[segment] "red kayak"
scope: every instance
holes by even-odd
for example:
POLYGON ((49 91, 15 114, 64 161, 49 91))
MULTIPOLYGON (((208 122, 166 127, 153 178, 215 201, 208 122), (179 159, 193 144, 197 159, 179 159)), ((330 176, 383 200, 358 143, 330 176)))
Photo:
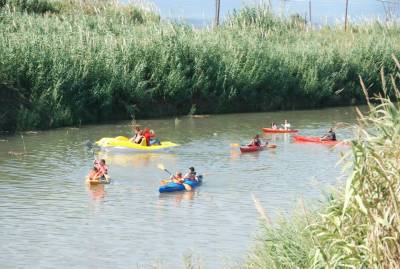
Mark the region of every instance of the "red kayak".
POLYGON ((299 130, 287 129, 288 130, 282 129, 278 129, 266 128, 262 128, 263 132, 268 133, 297 133, 298 131, 299 130))
POLYGON ((295 142, 307 142, 323 144, 328 145, 334 145, 341 144, 345 145, 346 143, 342 141, 334 140, 321 140, 321 138, 319 137, 313 137, 294 135, 296 136, 292 136, 295 142))
POLYGON ((274 144, 267 144, 269 145, 255 146, 249 145, 245 146, 241 146, 240 149, 241 153, 254 152, 263 150, 267 148, 274 148, 278 147, 274 144))

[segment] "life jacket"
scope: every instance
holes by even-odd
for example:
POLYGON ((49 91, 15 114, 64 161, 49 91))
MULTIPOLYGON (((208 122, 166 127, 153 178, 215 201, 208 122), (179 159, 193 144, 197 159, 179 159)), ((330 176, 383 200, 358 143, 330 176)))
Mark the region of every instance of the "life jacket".
POLYGON ((150 146, 150 139, 151 137, 150 132, 145 132, 144 136, 146 141, 146 145, 149 146, 150 146))

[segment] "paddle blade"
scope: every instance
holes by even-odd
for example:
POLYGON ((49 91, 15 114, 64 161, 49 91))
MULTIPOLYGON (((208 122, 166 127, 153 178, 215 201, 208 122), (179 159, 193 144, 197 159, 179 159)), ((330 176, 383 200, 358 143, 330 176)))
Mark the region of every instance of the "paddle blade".
POLYGON ((171 182, 172 182, 172 180, 166 179, 165 180, 161 180, 160 183, 160 185, 165 185, 171 182))
POLYGON ((157 167, 162 170, 165 170, 165 168, 163 164, 158 164, 157 167))
POLYGON ((185 183, 183 183, 183 187, 184 186, 186 191, 191 191, 192 189, 193 188, 189 185, 185 183))
POLYGON ((233 143, 229 145, 232 147, 240 147, 240 144, 236 143, 233 143))

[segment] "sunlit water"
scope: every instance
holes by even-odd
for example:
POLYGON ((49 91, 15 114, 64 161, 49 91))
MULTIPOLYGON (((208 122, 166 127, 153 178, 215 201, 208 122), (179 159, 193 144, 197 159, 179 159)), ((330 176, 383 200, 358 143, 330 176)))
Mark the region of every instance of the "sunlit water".
MULTIPOLYGON (((139 121, 142 125, 154 128, 162 139, 180 143, 180 147, 161 153, 121 153, 115 154, 98 152, 96 156, 106 158, 113 181, 110 185, 88 188, 83 179, 92 165, 93 155, 85 146, 85 140, 95 141, 99 138, 130 134, 129 122, 76 128, 68 128, 3 138, 0 143, 0 268, 148 268, 154 265, 161 268, 184 268, 184 256, 192 255, 199 259, 204 268, 228 268, 244 261, 248 250, 254 245, 254 237, 259 229, 259 217, 250 194, 258 198, 270 217, 275 221, 279 214, 289 215, 302 197, 314 204, 323 199, 322 191, 335 184, 342 173, 341 168, 336 165, 345 147, 333 149, 323 145, 291 143, 290 135, 264 136, 278 145, 277 149, 240 155, 238 148, 231 148, 229 144, 246 142, 263 127, 268 127, 272 121, 281 122, 287 119, 304 134, 321 135, 335 122, 355 122, 354 108, 336 108, 313 111, 220 115, 207 118, 186 118, 139 121), (159 181, 169 176, 156 167, 161 163, 171 171, 181 170, 185 173, 189 166, 195 166, 197 170, 205 175, 203 185, 190 194, 186 192, 163 195, 158 194, 159 181), (9 152, 24 152, 24 143, 27 154, 10 156, 9 152)), ((351 127, 337 130, 338 138, 349 138, 353 135, 351 127)))

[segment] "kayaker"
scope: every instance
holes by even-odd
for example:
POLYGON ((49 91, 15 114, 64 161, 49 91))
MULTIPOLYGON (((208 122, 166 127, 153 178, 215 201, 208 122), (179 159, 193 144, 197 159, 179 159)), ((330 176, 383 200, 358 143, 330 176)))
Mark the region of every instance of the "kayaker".
POLYGON ((186 175, 182 178, 187 179, 193 181, 197 180, 195 169, 194 167, 189 167, 189 170, 187 174, 184 174, 186 175))
POLYGON ((105 178, 105 174, 106 176, 108 173, 108 167, 104 159, 99 160, 101 161, 95 160, 94 162, 94 166, 97 170, 97 177, 105 178))
POLYGON ((271 129, 275 130, 278 129, 278 128, 275 122, 273 122, 271 126, 271 129))
POLYGON ((283 129, 286 130, 290 130, 291 126, 289 122, 288 124, 288 120, 287 122, 286 118, 284 124, 282 124, 283 129))
POLYGON ((321 136, 321 141, 336 141, 336 135, 334 131, 333 132, 333 128, 330 128, 328 133, 322 137, 321 136))
POLYGON ((137 125, 136 127, 132 127, 132 128, 134 132, 134 136, 131 138, 130 139, 131 142, 135 142, 136 138, 140 135, 140 131, 141 131, 139 127, 137 125))
POLYGON ((144 138, 144 132, 142 131, 140 131, 136 137, 134 141, 134 143, 138 144, 142 144, 141 143, 144 138))
POLYGON ((150 141, 151 137, 150 130, 149 128, 145 128, 144 133, 144 137, 146 140, 146 145, 149 146, 150 146, 150 141))
POLYGON ((257 146, 257 147, 261 146, 261 142, 259 138, 259 135, 257 134, 248 146, 257 146))
POLYGON ((90 181, 94 181, 95 180, 100 176, 99 173, 98 169, 95 165, 90 171, 87 177, 88 177, 90 181))
POLYGON ((174 182, 180 184, 182 184, 184 180, 182 176, 182 173, 179 171, 178 171, 174 174, 176 175, 171 175, 170 179, 174 182))
POLYGON ((156 136, 156 132, 155 134, 154 130, 150 130, 150 145, 157 144, 157 145, 161 145, 160 141, 156 136))

